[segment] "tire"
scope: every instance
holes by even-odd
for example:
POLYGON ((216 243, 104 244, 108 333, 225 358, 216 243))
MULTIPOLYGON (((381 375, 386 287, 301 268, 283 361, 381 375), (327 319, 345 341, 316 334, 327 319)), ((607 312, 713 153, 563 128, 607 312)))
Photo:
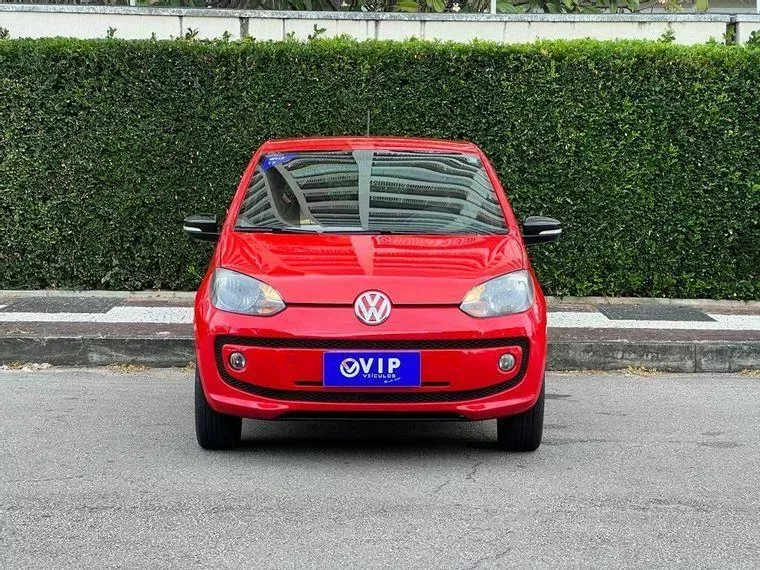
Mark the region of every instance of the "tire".
POLYGON ((542 438, 544 414, 545 388, 543 382, 540 394, 534 407, 520 414, 497 419, 497 440, 499 448, 506 451, 521 452, 533 452, 540 446, 542 438))
POLYGON ((239 445, 241 438, 242 418, 218 413, 211 408, 205 396, 198 371, 196 368, 195 381, 195 415, 196 437, 199 444, 203 449, 213 450, 233 449, 239 445))

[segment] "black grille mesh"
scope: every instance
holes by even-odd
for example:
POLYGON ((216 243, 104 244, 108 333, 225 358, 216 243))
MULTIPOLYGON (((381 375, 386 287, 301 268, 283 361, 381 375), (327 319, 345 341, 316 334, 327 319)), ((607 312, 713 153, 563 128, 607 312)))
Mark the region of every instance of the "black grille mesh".
POLYGON ((429 403, 473 400, 498 394, 518 384, 524 378, 529 358, 529 341, 525 338, 444 340, 381 340, 273 338, 220 336, 215 339, 215 348, 217 368, 221 377, 228 385, 251 394, 276 400, 329 403, 429 403), (520 369, 514 378, 493 385, 475 389, 456 391, 439 391, 422 388, 411 391, 380 391, 369 389, 353 391, 338 391, 321 388, 313 390, 286 390, 269 388, 238 380, 227 373, 222 358, 222 347, 227 344, 276 348, 302 348, 332 350, 355 349, 378 350, 425 350, 491 348, 518 346, 522 348, 522 359, 520 369))
POLYGON ((520 346, 524 351, 528 351, 528 340, 522 337, 510 338, 439 339, 432 339, 376 340, 354 339, 325 339, 296 337, 292 338, 275 338, 224 336, 217 336, 216 341, 216 347, 218 351, 223 344, 233 344, 271 348, 320 349, 327 350, 415 350, 476 349, 520 346))

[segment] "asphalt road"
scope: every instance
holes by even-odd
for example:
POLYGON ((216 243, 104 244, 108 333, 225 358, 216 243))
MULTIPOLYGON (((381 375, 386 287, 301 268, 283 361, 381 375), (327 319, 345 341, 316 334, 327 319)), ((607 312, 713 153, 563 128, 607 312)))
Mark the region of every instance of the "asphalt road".
POLYGON ((639 378, 622 375, 549 375, 544 445, 535 454, 509 455, 493 449, 494 422, 474 424, 442 423, 244 423, 245 448, 235 452, 204 452, 194 443, 191 373, 171 369, 127 374, 113 371, 52 369, 38 372, 0 371, 0 567, 142 567, 357 568, 481 568, 514 566, 759 567, 760 558, 760 378, 734 375, 667 375, 639 378))

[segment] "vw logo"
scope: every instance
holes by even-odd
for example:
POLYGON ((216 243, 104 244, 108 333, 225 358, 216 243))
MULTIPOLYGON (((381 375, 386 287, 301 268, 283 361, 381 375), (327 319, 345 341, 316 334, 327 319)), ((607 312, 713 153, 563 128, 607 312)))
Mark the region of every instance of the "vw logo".
POLYGON ((391 310, 391 304, 389 299, 384 293, 377 291, 367 291, 359 295, 354 304, 354 308, 355 314, 359 320, 368 325, 378 325, 384 322, 390 316, 391 310))

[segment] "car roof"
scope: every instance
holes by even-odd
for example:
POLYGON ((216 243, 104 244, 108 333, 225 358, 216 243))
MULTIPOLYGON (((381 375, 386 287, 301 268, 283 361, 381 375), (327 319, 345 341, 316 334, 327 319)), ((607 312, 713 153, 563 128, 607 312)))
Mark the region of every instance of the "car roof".
POLYGON ((261 150, 265 152, 283 152, 295 150, 334 150, 367 149, 413 150, 441 151, 475 153, 480 152, 476 145, 469 142, 422 138, 390 137, 368 137, 312 137, 269 140, 263 144, 261 150))

